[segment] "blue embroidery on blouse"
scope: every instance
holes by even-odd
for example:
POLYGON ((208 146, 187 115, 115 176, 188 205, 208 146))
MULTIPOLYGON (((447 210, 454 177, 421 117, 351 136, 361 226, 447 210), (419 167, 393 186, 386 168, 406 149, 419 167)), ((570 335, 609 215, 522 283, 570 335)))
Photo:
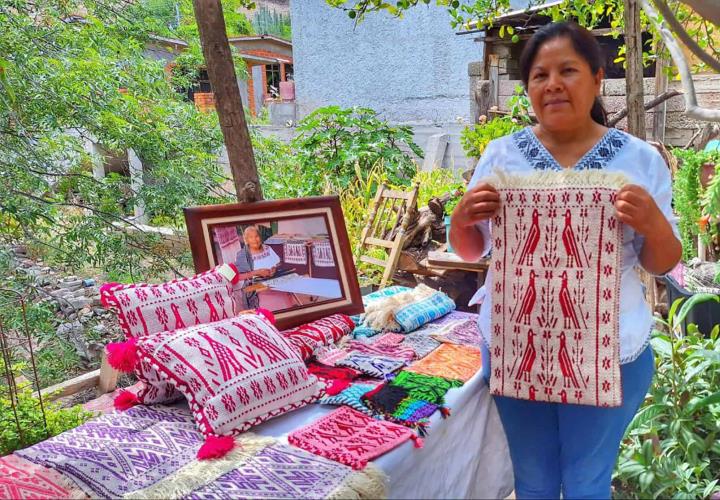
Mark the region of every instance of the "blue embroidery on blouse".
MULTIPOLYGON (((617 153, 628 141, 627 136, 617 129, 611 127, 597 144, 582 157, 574 167, 575 170, 594 169, 602 169, 614 158, 617 153)), ((531 130, 527 127, 513 134, 512 139, 517 147, 534 169, 543 170, 547 169, 558 170, 564 170, 531 130)))

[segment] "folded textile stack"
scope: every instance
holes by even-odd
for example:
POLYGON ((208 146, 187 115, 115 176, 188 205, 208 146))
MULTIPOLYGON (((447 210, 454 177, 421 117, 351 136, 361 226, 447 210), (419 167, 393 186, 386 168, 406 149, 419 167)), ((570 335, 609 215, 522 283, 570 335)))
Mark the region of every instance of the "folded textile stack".
POLYGON ((373 336, 383 331, 403 332, 408 333, 427 323, 443 316, 456 309, 455 303, 445 294, 421 284, 412 289, 403 287, 390 287, 370 294, 364 297, 365 314, 354 322, 358 325, 353 333, 355 338, 373 336))

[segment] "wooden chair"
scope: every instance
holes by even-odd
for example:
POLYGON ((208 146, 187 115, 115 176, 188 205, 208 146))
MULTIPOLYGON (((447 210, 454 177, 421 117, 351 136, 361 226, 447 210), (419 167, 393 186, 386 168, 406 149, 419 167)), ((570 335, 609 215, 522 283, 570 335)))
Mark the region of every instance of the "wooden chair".
POLYGON ((372 247, 379 247, 390 251, 387 259, 383 260, 366 255, 361 255, 359 261, 379 266, 384 268, 383 276, 379 288, 384 288, 391 280, 396 270, 405 239, 406 231, 417 208, 417 198, 420 184, 415 184, 409 192, 390 190, 384 184, 379 187, 370 212, 367 223, 362 232, 360 240, 360 253, 372 247))

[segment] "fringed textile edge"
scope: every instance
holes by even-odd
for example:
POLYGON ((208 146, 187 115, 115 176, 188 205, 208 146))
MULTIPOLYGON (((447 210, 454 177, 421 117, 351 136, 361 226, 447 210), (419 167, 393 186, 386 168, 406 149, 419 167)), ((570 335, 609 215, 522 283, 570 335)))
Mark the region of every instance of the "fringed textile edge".
POLYGON ((276 442, 274 438, 258 436, 254 434, 247 433, 235 438, 236 446, 232 451, 222 458, 211 460, 201 461, 195 460, 179 469, 173 474, 148 487, 125 494, 123 498, 136 499, 170 499, 181 498, 202 487, 214 481, 223 475, 239 467, 242 463, 276 442))
POLYGON ((388 488, 389 480, 385 473, 378 467, 370 462, 363 471, 352 471, 339 486, 328 495, 327 499, 332 500, 351 499, 355 500, 376 499, 383 499, 388 497, 388 488))
POLYGON ((579 170, 567 169, 562 171, 548 170, 536 171, 526 174, 510 174, 496 167, 492 174, 483 180, 497 189, 526 188, 562 188, 603 187, 619 189, 629 182, 628 177, 623 173, 600 170, 579 170))

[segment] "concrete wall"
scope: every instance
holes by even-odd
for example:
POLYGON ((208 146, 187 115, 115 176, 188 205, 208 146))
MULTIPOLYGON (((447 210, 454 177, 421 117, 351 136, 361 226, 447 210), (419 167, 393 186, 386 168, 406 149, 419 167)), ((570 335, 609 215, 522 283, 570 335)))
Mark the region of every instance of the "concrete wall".
POLYGON ((383 13, 371 14, 356 28, 344 11, 331 8, 322 0, 295 0, 291 3, 296 98, 300 118, 318 107, 335 104, 346 107, 356 105, 369 107, 381 113, 384 118, 396 122, 419 121, 441 123, 455 120, 458 115, 469 120, 468 62, 482 60, 481 45, 473 42, 472 36, 457 36, 449 23, 450 19, 445 10, 432 5, 414 7, 400 20, 383 13))

